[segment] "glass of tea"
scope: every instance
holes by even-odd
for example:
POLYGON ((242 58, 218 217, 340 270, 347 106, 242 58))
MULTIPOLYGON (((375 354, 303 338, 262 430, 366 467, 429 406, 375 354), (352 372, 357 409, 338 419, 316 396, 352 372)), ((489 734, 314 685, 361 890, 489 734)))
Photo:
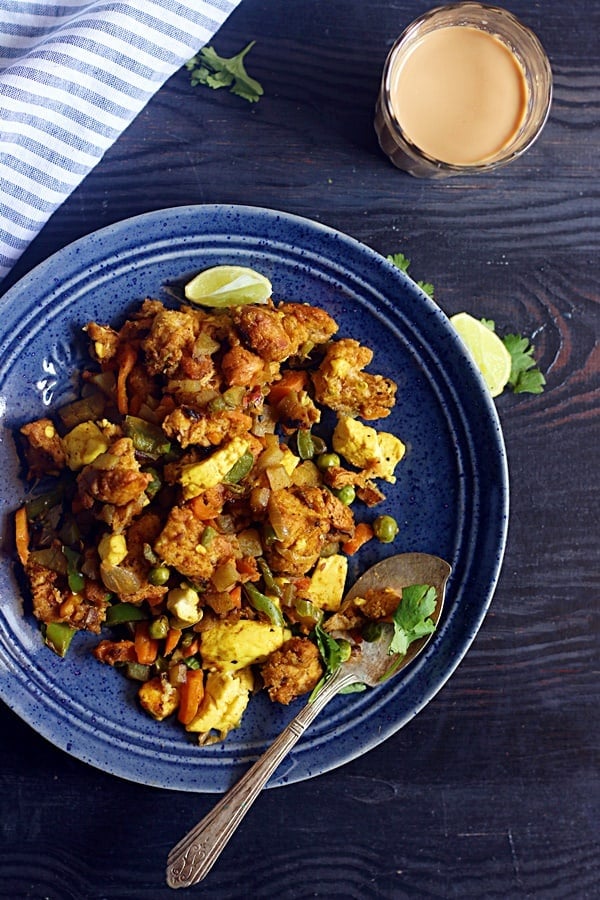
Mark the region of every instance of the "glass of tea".
POLYGON ((528 149, 541 133, 549 113, 552 97, 552 73, 546 53, 536 35, 505 9, 474 2, 459 2, 436 8, 415 20, 395 42, 385 63, 375 116, 375 128, 382 149, 395 165, 415 176, 436 177, 488 171, 512 161, 528 149))

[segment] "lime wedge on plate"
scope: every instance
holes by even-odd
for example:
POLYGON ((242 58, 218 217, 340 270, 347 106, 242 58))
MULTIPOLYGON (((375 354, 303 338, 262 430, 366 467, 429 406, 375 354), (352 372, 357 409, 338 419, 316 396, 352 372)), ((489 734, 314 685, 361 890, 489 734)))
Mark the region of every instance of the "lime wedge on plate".
POLYGON ((467 313, 463 312, 450 317, 450 321, 462 339, 481 373, 492 397, 498 396, 504 389, 509 379, 511 371, 511 357, 509 352, 498 335, 481 322, 467 313))
POLYGON ((266 303, 272 294, 272 285, 268 278, 251 268, 231 265, 222 265, 203 270, 187 283, 184 290, 186 299, 195 304, 216 308, 223 308, 255 303, 266 303))

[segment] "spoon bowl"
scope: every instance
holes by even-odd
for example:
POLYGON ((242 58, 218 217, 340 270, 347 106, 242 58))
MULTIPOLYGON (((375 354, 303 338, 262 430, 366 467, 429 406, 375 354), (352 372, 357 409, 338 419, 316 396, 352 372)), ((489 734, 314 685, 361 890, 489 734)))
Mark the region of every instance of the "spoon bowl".
MULTIPOLYGON (((357 639, 356 629, 332 630, 331 634, 336 640, 345 639, 351 646, 350 657, 325 682, 250 769, 224 796, 208 815, 189 831, 170 852, 167 863, 167 883, 171 888, 188 887, 202 880, 208 873, 267 781, 310 724, 327 703, 343 689, 358 683, 374 687, 387 677, 390 671, 395 675, 413 661, 430 640, 430 633, 410 643, 407 652, 401 655, 389 652, 394 630, 392 625, 384 623, 379 637, 372 641, 357 639)), ((401 598, 403 588, 415 585, 426 585, 436 590, 436 606, 429 616, 436 627, 442 613, 446 587, 451 570, 449 564, 437 556, 421 553, 406 553, 384 559, 366 571, 353 585, 344 598, 342 608, 371 591, 390 588, 401 598)))

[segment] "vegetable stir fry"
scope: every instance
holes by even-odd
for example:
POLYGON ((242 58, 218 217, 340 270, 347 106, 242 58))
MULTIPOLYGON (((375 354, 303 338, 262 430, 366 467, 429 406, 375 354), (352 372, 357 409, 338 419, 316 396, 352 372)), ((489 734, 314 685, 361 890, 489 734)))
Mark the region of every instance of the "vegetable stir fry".
MULTIPOLYGON (((173 715, 203 743, 222 739, 239 723, 252 693, 264 687, 272 701, 286 704, 315 687, 327 672, 322 636, 340 614, 349 557, 369 540, 393 541, 398 527, 392 518, 370 510, 386 499, 380 485, 395 482, 394 470, 405 450, 397 436, 365 423, 386 417, 395 403, 396 384, 367 370, 373 352, 352 338, 335 337, 339 326, 326 311, 304 303, 267 301, 224 308, 169 307, 149 298, 118 330, 92 321, 86 328, 93 364, 81 374, 81 398, 58 410, 56 419, 43 418, 23 426, 19 433, 28 477, 37 490, 16 515, 16 548, 28 580, 33 606, 47 645, 63 657, 75 632, 83 629, 101 636, 93 655, 139 682, 139 704, 158 721, 173 715), (334 411, 337 424, 324 436, 323 411, 334 411)), ((392 617, 398 597, 392 607, 373 598, 352 609, 353 623, 392 617)))

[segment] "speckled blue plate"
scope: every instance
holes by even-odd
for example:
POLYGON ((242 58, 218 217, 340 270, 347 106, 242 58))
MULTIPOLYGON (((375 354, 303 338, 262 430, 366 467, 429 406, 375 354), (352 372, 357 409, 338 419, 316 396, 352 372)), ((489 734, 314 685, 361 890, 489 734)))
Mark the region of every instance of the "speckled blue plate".
POLYGON ((35 269, 0 300, 0 469, 4 475, 0 510, 3 534, 0 591, 0 697, 45 738, 72 755, 103 770, 140 783, 190 791, 214 792, 226 790, 280 731, 300 705, 282 708, 261 695, 253 699, 240 727, 221 744, 201 748, 174 722, 157 723, 136 708, 135 687, 112 668, 98 664, 88 652, 95 639, 80 635, 63 661, 42 645, 38 627, 20 593, 14 569, 12 513, 24 496, 12 434, 17 427, 72 397, 73 375, 85 356, 81 329, 90 319, 117 323, 136 302, 149 295, 165 299, 163 284, 214 264, 232 263, 252 266, 271 278, 276 299, 307 301, 325 307, 340 323, 339 335, 355 337, 376 350, 371 370, 388 375, 398 383, 398 406, 384 425, 405 440, 409 451, 397 470, 398 482, 387 490, 386 508, 402 526, 393 548, 372 542, 352 562, 351 578, 389 552, 427 551, 448 559, 453 568, 444 617, 435 639, 403 676, 376 690, 335 698, 271 779, 272 786, 290 783, 327 771, 376 746, 419 712, 447 680, 473 641, 493 595, 505 544, 508 501, 506 461, 498 418, 483 384, 444 314, 406 275, 359 242, 316 223, 271 210, 230 206, 195 206, 157 211, 105 228, 66 247, 35 269))

